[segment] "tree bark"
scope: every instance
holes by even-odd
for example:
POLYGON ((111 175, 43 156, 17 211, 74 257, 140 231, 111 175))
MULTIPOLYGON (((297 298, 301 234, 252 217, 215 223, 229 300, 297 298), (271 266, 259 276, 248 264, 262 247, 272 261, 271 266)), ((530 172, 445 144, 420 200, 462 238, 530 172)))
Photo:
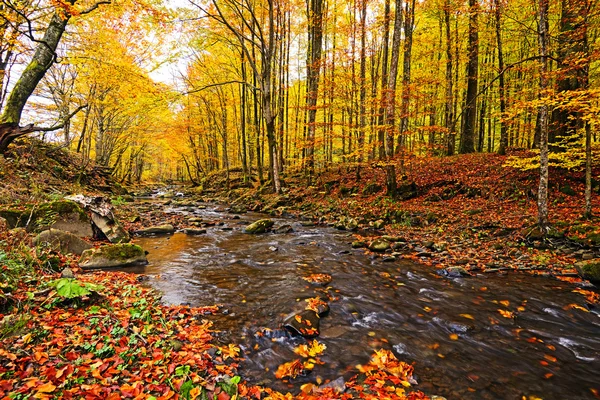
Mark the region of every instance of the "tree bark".
POLYGON ((506 113, 506 94, 504 72, 504 63, 503 44, 501 32, 501 9, 500 0, 494 0, 495 24, 498 59, 498 67, 500 75, 499 80, 499 93, 500 115, 500 143, 497 154, 504 155, 508 146, 508 136, 506 123, 504 120, 506 113))
POLYGON ((55 52, 71 16, 67 10, 61 9, 55 11, 41 41, 37 44, 35 54, 19 78, 7 99, 5 107, 0 119, 0 154, 3 154, 11 143, 17 138, 33 131, 33 127, 28 127, 22 128, 19 126, 23 110, 28 100, 39 83, 53 63, 55 58, 55 52))
POLYGON ((478 23, 479 5, 478 0, 469 0, 469 24, 468 47, 467 82, 467 91, 465 99, 465 108, 462 133, 460 143, 460 154, 471 153, 475 151, 474 142, 476 123, 477 108, 478 76, 478 58, 479 54, 478 31, 478 23))
POLYGON ((549 85, 548 70, 548 50, 549 44, 548 21, 548 16, 549 0, 538 0, 538 39, 540 55, 540 80, 539 82, 540 94, 543 100, 539 110, 540 136, 540 174, 537 203, 538 207, 538 223, 539 227, 542 232, 547 232, 549 227, 548 206, 548 138, 549 116, 547 100, 543 98, 547 95, 549 85))

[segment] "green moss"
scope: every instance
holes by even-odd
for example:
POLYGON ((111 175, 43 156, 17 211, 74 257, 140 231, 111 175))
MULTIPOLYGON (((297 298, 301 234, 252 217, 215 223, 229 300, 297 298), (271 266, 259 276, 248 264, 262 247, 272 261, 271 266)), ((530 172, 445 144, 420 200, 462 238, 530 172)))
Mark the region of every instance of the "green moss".
POLYGON ((144 255, 144 250, 140 246, 133 244, 125 243, 106 246, 102 246, 102 252, 103 256, 109 259, 125 259, 132 258, 144 255))
POLYGON ((59 200, 42 204, 39 208, 39 211, 35 214, 43 218, 46 215, 53 213, 60 215, 71 214, 78 214, 80 221, 86 222, 90 220, 89 219, 85 211, 76 203, 72 201, 66 200, 59 200))

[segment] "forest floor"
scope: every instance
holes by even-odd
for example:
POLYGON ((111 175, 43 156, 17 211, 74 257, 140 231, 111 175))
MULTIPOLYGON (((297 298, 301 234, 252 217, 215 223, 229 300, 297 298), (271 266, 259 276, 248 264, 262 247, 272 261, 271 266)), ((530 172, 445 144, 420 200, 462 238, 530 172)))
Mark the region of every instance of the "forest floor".
MULTIPOLYGON (((413 399, 430 398, 411 387, 413 367, 397 360, 391 352, 377 351, 368 365, 363 365, 356 378, 346 383, 347 391, 341 394, 330 388, 305 387, 297 396, 279 393, 266 388, 246 385, 238 376, 239 348, 234 344, 222 347, 212 342, 210 316, 216 309, 211 307, 161 306, 158 295, 143 285, 140 275, 112 272, 82 273, 76 258, 33 248, 31 234, 21 229, 0 231, 0 398, 140 398, 157 399, 180 398, 270 398, 277 399, 306 398, 384 398, 413 399), (61 278, 60 271, 69 266, 76 278, 61 278)), ((356 168, 342 167, 323 171, 314 186, 307 186, 302 176, 286 177, 283 194, 273 195, 257 185, 243 186, 240 173, 231 173, 227 183, 222 173, 209 177, 202 188, 183 189, 187 198, 220 201, 241 213, 246 209, 278 215, 294 215, 311 223, 332 225, 355 232, 355 246, 365 246, 365 252, 382 257, 405 257, 438 269, 461 267, 467 274, 518 272, 553 276, 573 283, 592 308, 599 299, 598 293, 578 276, 572 265, 579 260, 597 258, 600 244, 600 219, 582 220, 583 200, 582 173, 559 170, 551 170, 550 213, 554 229, 551 237, 541 237, 535 230, 537 176, 535 171, 523 172, 504 166, 507 157, 491 155, 469 155, 444 158, 414 158, 405 163, 406 200, 393 200, 385 195, 383 170, 373 167, 362 168, 358 181, 356 168), (367 248, 377 238, 387 235, 403 246, 380 253, 367 248)), ((127 192, 112 182, 104 169, 88 165, 66 151, 28 141, 16 147, 6 158, 0 158, 0 173, 3 180, 0 203, 13 207, 60 198, 64 195, 80 193, 111 196, 123 221, 138 212, 121 201, 127 192)), ((124 224, 130 231, 159 222, 171 222, 178 228, 188 227, 184 218, 162 214, 139 214, 139 221, 124 224)), ((291 378, 302 371, 303 365, 284 365, 281 376, 291 378)), ((594 212, 600 213, 600 204, 597 193, 593 197, 594 212)), ((132 189, 141 192, 149 187, 132 189)))

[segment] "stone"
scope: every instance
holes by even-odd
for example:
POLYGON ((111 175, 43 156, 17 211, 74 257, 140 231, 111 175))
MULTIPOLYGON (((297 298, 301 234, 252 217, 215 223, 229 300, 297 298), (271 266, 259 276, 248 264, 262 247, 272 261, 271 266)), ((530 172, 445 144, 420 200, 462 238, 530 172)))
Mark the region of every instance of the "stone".
POLYGON ((78 204, 90 213, 91 220, 96 229, 97 227, 111 243, 122 243, 127 242, 131 239, 129 235, 122 227, 114 215, 112 204, 109 199, 100 196, 94 197, 88 197, 80 194, 80 195, 69 196, 67 199, 78 204))
POLYGON ((284 234, 291 233, 294 231, 291 225, 287 224, 286 224, 278 227, 273 230, 274 232, 275 233, 280 234, 284 234))
POLYGON ((345 392, 346 388, 346 383, 344 377, 338 377, 338 378, 334 380, 320 386, 319 385, 319 390, 327 389, 328 388, 332 389, 338 393, 342 393, 345 392))
POLYGON ((205 229, 199 229, 189 228, 185 228, 183 231, 185 234, 193 236, 205 234, 207 233, 207 230, 205 229))
POLYGON ((324 338, 338 338, 342 336, 343 336, 349 332, 349 328, 344 326, 338 325, 340 326, 333 326, 323 330, 320 335, 324 338))
POLYGON ((384 252, 389 249, 390 249, 390 242, 386 240, 381 238, 378 238, 371 242, 369 246, 369 250, 376 252, 384 252))
POLYGON ((381 219, 378 220, 373 222, 373 225, 372 225, 374 229, 382 229, 385 225, 385 221, 381 219))
POLYGON ((140 246, 127 243, 107 245, 94 249, 85 250, 82 255, 79 261, 80 267, 83 269, 109 268, 139 265, 144 265, 148 263, 145 252, 140 246))
POLYGON ((441 269, 437 271, 438 275, 445 276, 452 278, 457 278, 470 276, 469 272, 464 268, 459 266, 451 266, 453 267, 448 267, 444 269, 441 269))
POLYGON ((247 210, 244 206, 238 205, 232 205, 229 210, 229 213, 234 214, 242 214, 247 212, 247 210))
POLYGON ((357 229, 358 227, 358 223, 355 219, 344 216, 343 216, 339 218, 339 219, 335 224, 334 222, 334 227, 339 230, 344 230, 353 231, 357 229))
POLYGON ((390 242, 406 243, 405 242, 407 241, 405 239, 400 237, 387 235, 384 235, 380 237, 390 242))
POLYGON ((71 279, 75 278, 75 276, 71 268, 67 267, 61 271, 61 278, 66 278, 71 279))
POLYGON ((92 248, 93 246, 79 237, 71 233, 56 229, 50 229, 42 232, 33 239, 33 245, 43 247, 65 254, 71 253, 80 256, 84 251, 92 248))
POLYGON ((575 264, 574 265, 578 272, 582 278, 588 280, 594 284, 600 284, 600 257, 592 260, 581 261, 575 264))
POLYGON ((351 246, 355 249, 359 248, 363 248, 367 247, 367 246, 366 242, 362 241, 354 241, 351 246))
POLYGON ((141 235, 147 235, 166 234, 170 234, 175 232, 175 229, 173 225, 169 224, 161 224, 163 225, 154 226, 146 228, 136 231, 136 234, 141 235))
POLYGON ((302 336, 306 338, 311 338, 319 336, 320 318, 316 312, 311 310, 305 310, 296 314, 295 314, 286 320, 283 325, 285 328, 293 334, 302 336))
POLYGON ((245 232, 251 234, 259 234, 264 233, 274 225, 273 221, 269 219, 263 219, 256 221, 245 228, 245 232))
MULTIPOLYGON (((115 218, 110 216, 104 216, 93 211, 91 211, 91 219, 94 224, 106 237, 111 243, 124 243, 129 242, 130 236, 115 218)), ((139 221, 139 215, 138 218, 139 221)))

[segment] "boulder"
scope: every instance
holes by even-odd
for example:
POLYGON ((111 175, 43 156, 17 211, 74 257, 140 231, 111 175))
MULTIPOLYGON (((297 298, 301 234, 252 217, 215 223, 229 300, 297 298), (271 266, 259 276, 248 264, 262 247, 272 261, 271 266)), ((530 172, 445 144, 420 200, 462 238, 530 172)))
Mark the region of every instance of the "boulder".
POLYGON ((264 233, 274 225, 273 221, 269 219, 263 219, 256 221, 245 228, 245 232, 251 234, 259 234, 264 233))
POLYGON ((52 228, 70 232, 80 237, 91 237, 93 234, 92 226, 89 218, 85 211, 75 202, 67 200, 61 200, 44 203, 37 205, 28 205, 19 209, 6 209, 0 210, 0 217, 5 218, 10 228, 21 227, 25 227, 29 231, 39 231, 52 228))
POLYGON ((371 242, 369 246, 369 250, 376 252, 384 252, 389 249, 391 245, 390 242, 382 238, 378 238, 371 242))
POLYGON ((600 257, 595 259, 589 260, 579 262, 574 265, 578 272, 582 278, 588 280, 592 283, 596 284, 600 284, 600 257))
POLYGON ((129 241, 130 237, 128 233, 124 229, 117 220, 108 216, 103 216, 93 211, 92 210, 91 216, 92 221, 97 228, 102 232, 111 243, 125 243, 129 241))
POLYGON ((92 224, 112 243, 121 243, 128 242, 130 238, 129 234, 124 230, 114 215, 113 211, 113 207, 110 199, 101 196, 89 197, 79 194, 80 195, 69 196, 67 199, 80 205, 90 213, 92 224))
POLYGON ((163 225, 154 226, 146 228, 136 231, 136 234, 141 235, 147 235, 166 234, 170 234, 175 232, 175 229, 173 225, 169 224, 161 224, 163 225))
POLYGON ((139 265, 144 265, 148 263, 145 252, 140 246, 128 243, 106 245, 95 249, 91 249, 84 251, 79 261, 80 267, 83 269, 109 268, 139 265))
POLYGON ((48 203, 40 206, 39 211, 35 212, 35 222, 37 229, 46 227, 69 232, 79 237, 89 237, 93 236, 93 232, 90 219, 84 210, 75 202, 67 200, 61 200, 48 203))
POLYGON ((319 335, 320 322, 320 318, 316 312, 311 310, 305 310, 301 312, 293 315, 284 322, 284 327, 293 334, 302 336, 306 338, 311 338, 319 335))
POLYGON ((55 251, 65 254, 69 253, 77 255, 81 255, 84 251, 92 248, 93 246, 72 233, 56 229, 49 229, 38 234, 33 240, 33 245, 38 246, 47 247, 55 251))

